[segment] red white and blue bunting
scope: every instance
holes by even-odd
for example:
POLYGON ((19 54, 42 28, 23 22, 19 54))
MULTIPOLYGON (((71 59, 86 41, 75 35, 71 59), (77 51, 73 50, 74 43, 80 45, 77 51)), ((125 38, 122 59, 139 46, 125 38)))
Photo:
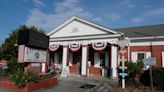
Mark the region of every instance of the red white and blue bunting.
POLYGON ((49 49, 52 51, 57 51, 59 47, 59 44, 53 44, 49 46, 49 49))
POLYGON ((107 42, 99 42, 95 43, 92 43, 93 50, 94 49, 97 51, 101 51, 105 49, 107 45, 107 42))
POLYGON ((71 43, 69 44, 69 48, 72 52, 76 52, 80 49, 81 45, 80 43, 71 43))

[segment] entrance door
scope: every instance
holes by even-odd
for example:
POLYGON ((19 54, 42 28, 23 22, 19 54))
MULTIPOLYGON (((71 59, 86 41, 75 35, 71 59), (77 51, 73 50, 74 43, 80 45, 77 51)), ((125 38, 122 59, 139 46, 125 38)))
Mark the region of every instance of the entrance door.
POLYGON ((79 52, 74 52, 73 55, 73 65, 76 65, 76 74, 79 75, 81 74, 81 53, 79 52))
POLYGON ((109 57, 108 52, 95 52, 94 55, 94 66, 100 68, 101 68, 101 75, 107 77, 108 75, 108 70, 109 66, 108 68, 109 61, 109 57))

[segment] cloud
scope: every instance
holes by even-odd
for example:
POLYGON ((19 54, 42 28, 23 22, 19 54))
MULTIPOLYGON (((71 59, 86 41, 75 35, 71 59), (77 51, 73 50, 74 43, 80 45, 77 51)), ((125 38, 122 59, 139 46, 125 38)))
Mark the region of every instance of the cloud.
POLYGON ((144 20, 141 18, 132 18, 131 21, 134 22, 142 22, 144 20))
POLYGON ((143 14, 143 17, 151 17, 164 15, 164 7, 160 7, 160 8, 153 9, 148 11, 143 14))
POLYGON ((119 14, 115 13, 110 13, 110 15, 108 15, 109 19, 110 22, 114 22, 122 18, 121 17, 119 14))
POLYGON ((137 6, 133 4, 129 4, 128 7, 131 8, 135 8, 137 6))
POLYGON ((26 24, 30 26, 33 25, 42 29, 46 31, 47 32, 51 31, 54 28, 72 16, 77 16, 87 19, 92 19, 96 21, 101 21, 101 18, 100 17, 96 17, 91 13, 90 12, 83 9, 84 8, 79 7, 79 2, 80 4, 79 0, 65 0, 61 2, 54 3, 54 12, 52 13, 45 13, 40 10, 36 8, 34 8, 31 10, 29 15, 28 16, 28 20, 27 18, 26 24))
POLYGON ((40 0, 32 0, 35 5, 37 6, 41 6, 45 7, 47 5, 40 0))
MULTIPOLYGON (((130 19, 130 21, 135 22, 141 22, 149 18, 160 17, 162 16, 160 15, 164 15, 164 7, 159 7, 161 8, 152 9, 147 11, 142 14, 141 15, 141 16, 134 18, 130 19)), ((163 18, 164 18, 164 17, 163 16, 163 18)))

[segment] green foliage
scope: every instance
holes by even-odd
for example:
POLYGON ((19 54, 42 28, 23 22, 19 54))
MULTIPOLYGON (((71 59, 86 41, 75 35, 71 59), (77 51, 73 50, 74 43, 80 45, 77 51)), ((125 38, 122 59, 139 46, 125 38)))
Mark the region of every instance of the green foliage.
POLYGON ((8 69, 7 70, 9 74, 13 74, 18 70, 22 70, 23 71, 25 66, 26 65, 22 63, 18 63, 17 59, 13 57, 8 63, 8 69))
POLYGON ((0 69, 0 77, 3 76, 7 75, 6 74, 6 70, 1 68, 0 69))
POLYGON ((10 33, 8 38, 6 38, 4 42, 0 47, 0 59, 4 59, 9 61, 12 57, 13 57, 17 58, 18 54, 18 46, 16 46, 18 42, 18 34, 19 30, 30 30, 39 32, 44 34, 44 31, 40 30, 39 30, 35 27, 34 26, 30 27, 30 28, 25 25, 21 25, 20 27, 14 30, 10 33))
POLYGON ((127 64, 129 74, 136 74, 140 73, 140 71, 144 68, 144 64, 143 61, 138 61, 137 63, 129 62, 126 63, 126 66, 127 64))
POLYGON ((26 85, 26 83, 31 82, 35 82, 36 81, 36 77, 35 79, 34 75, 32 71, 27 71, 27 73, 23 73, 25 72, 23 70, 19 70, 19 68, 15 73, 11 75, 11 79, 17 86, 22 87, 26 85))
MULTIPOLYGON (((156 89, 164 91, 164 69, 162 68, 157 68, 153 67, 152 70, 153 86, 154 85, 156 89)), ((147 86, 150 86, 150 79, 149 70, 147 70, 141 75, 140 80, 140 81, 143 85, 147 86)))
POLYGON ((144 65, 143 61, 139 61, 136 63, 130 62, 126 62, 126 65, 128 69, 128 76, 126 78, 126 85, 130 85, 133 86, 131 85, 135 86, 139 86, 140 83, 139 82, 140 73, 144 67, 144 65))

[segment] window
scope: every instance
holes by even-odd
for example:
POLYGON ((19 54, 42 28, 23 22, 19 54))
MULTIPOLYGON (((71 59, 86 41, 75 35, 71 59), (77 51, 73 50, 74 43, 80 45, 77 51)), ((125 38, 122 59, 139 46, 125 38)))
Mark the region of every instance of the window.
POLYGON ((137 60, 141 60, 151 57, 151 52, 131 52, 131 58, 132 62, 136 62, 137 60))
POLYGON ((100 53, 100 66, 104 67, 105 65, 105 53, 100 53))
POLYGON ((141 60, 145 59, 145 53, 137 53, 137 60, 141 60))

